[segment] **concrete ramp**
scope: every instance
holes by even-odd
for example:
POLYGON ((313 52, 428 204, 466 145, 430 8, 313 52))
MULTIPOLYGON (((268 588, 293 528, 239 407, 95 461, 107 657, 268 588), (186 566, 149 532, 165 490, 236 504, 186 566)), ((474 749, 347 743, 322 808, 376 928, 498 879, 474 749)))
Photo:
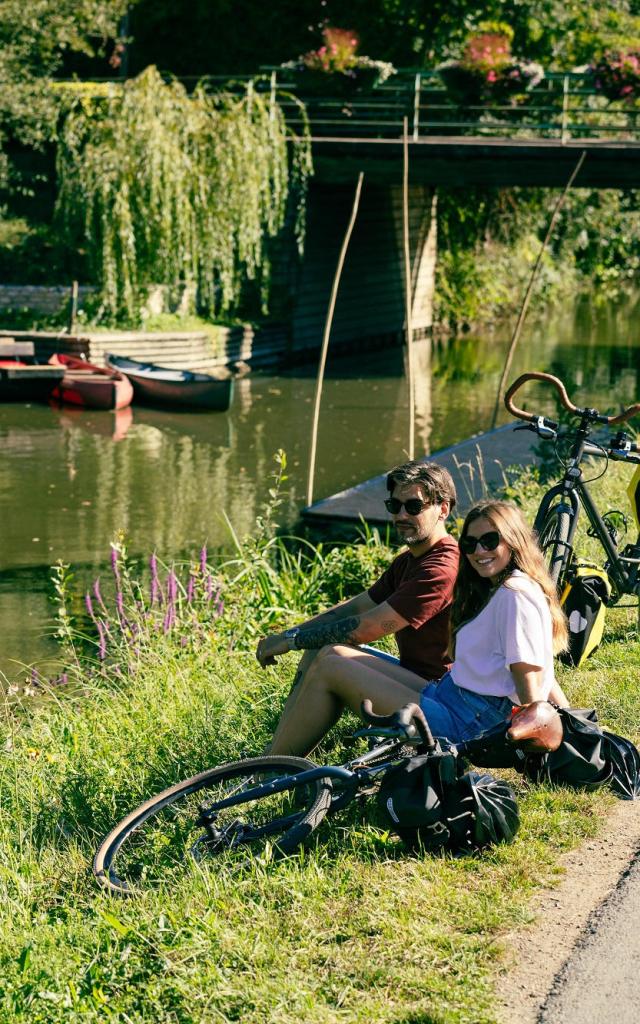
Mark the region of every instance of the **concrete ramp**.
MULTIPOLYGON (((457 514, 464 514, 470 506, 486 497, 514 477, 509 468, 534 464, 537 460, 535 449, 540 440, 530 430, 514 430, 516 423, 510 423, 423 457, 420 461, 434 461, 447 468, 453 476, 458 497, 457 514)), ((384 524, 391 521, 383 503, 386 496, 385 473, 314 503, 301 511, 302 516, 311 520, 358 521, 361 515, 367 522, 384 524)))

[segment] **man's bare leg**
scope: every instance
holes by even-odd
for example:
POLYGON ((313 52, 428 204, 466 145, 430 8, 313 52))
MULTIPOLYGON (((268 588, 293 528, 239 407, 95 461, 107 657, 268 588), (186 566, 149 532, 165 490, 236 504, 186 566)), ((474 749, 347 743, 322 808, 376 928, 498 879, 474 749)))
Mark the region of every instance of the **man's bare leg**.
POLYGON ((358 714, 362 700, 369 698, 378 713, 387 714, 412 701, 417 701, 426 681, 396 664, 379 659, 356 648, 336 646, 321 649, 308 667, 301 683, 296 689, 295 700, 288 700, 269 749, 270 754, 285 754, 306 755, 314 748, 338 720, 345 706, 358 714))
MULTIPOLYGON (((282 711, 281 719, 290 714, 299 697, 301 686, 306 676, 307 671, 319 653, 318 649, 303 652, 297 667, 289 694, 282 711)), ((271 748, 270 744, 266 752, 270 754, 271 748)))

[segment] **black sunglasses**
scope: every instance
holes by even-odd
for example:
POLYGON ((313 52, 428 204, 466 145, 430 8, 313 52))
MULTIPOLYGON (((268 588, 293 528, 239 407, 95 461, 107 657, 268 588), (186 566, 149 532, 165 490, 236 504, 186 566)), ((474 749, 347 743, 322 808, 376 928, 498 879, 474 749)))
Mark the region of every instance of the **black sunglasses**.
POLYGON ((427 501, 423 502, 419 499, 415 498, 411 498, 404 502, 394 497, 389 497, 384 503, 387 510, 393 515, 399 514, 403 506, 409 516, 416 516, 432 503, 427 501))
POLYGON ((469 555, 475 552, 478 544, 486 551, 494 551, 498 546, 501 540, 500 534, 496 531, 490 531, 483 534, 479 537, 475 537, 468 535, 462 536, 459 540, 459 545, 460 549, 464 554, 469 555))

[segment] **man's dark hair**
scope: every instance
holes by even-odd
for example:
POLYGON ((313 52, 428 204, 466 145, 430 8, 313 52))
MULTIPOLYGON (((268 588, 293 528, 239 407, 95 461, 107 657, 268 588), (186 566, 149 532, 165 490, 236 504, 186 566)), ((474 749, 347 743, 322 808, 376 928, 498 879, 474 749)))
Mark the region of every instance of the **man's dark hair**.
POLYGON ((419 484, 423 489, 427 499, 431 504, 448 500, 451 512, 456 505, 456 492, 454 482, 448 470, 434 462, 422 462, 410 461, 391 470, 386 477, 386 488, 391 493, 397 485, 408 485, 419 484))

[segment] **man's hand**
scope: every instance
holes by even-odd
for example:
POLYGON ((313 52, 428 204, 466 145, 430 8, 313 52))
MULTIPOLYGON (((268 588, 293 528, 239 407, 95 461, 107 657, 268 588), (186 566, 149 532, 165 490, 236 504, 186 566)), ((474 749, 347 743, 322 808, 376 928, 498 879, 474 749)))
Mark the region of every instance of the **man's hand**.
POLYGON ((291 641, 282 634, 274 634, 263 638, 259 641, 256 652, 256 657, 260 665, 263 669, 270 665, 275 664, 276 658, 283 654, 288 653, 291 649, 291 641))

